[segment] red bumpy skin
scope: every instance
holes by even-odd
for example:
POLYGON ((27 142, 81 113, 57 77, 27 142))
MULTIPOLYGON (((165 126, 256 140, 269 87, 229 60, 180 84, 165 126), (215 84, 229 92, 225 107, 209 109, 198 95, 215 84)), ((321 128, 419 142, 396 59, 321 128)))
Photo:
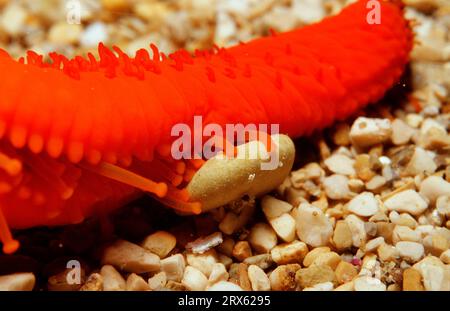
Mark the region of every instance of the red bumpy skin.
POLYGON ((216 49, 210 52, 196 52, 194 57, 183 50, 165 57, 152 45, 153 57, 145 50, 139 50, 132 59, 115 47, 115 53, 99 45, 99 60, 92 55, 71 59, 52 52, 52 63, 43 62, 42 57, 30 51, 26 59, 14 60, 0 49, 0 72, 4 73, 0 86, 0 237, 3 242, 5 252, 12 253, 19 246, 12 238, 8 227, 23 228, 40 225, 57 225, 81 222, 87 216, 102 214, 116 208, 143 190, 154 194, 179 210, 199 212, 199 206, 188 202, 187 193, 175 187, 189 180, 198 165, 194 162, 175 162, 168 154, 172 124, 181 123, 191 124, 195 115, 202 115, 205 123, 280 124, 281 132, 295 137, 328 126, 335 120, 345 118, 368 103, 377 101, 399 79, 407 62, 413 39, 410 28, 398 3, 381 1, 381 24, 368 25, 366 1, 360 1, 349 6, 338 15, 301 29, 260 39, 228 49, 216 49))

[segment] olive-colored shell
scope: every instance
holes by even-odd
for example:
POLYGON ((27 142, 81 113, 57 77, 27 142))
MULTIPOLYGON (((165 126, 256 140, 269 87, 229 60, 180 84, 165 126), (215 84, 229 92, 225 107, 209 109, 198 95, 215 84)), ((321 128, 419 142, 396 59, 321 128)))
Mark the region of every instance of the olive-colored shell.
POLYGON ((187 187, 190 197, 190 201, 197 201, 202 203, 202 210, 207 211, 225 205, 246 195, 253 196, 259 196, 271 191, 283 182, 290 172, 293 165, 295 154, 295 149, 294 144, 288 136, 284 135, 271 135, 272 139, 278 147, 273 148, 269 162, 266 147, 260 142, 254 141, 238 146, 237 156, 233 158, 227 158, 220 154, 208 160, 199 170, 195 175, 187 187), (278 165, 274 165, 273 169, 263 169, 263 165, 268 163, 275 159, 278 154, 278 165), (248 155, 254 155, 252 158, 248 155))

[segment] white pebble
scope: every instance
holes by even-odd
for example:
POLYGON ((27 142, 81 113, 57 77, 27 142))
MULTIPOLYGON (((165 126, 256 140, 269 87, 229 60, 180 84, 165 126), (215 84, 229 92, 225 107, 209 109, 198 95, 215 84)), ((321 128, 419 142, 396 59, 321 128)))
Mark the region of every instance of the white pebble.
POLYGON ((391 123, 389 119, 380 119, 372 118, 358 117, 353 124, 350 131, 350 138, 353 143, 358 146, 365 147, 384 142, 390 138, 392 131, 391 123))
POLYGON ((445 195, 450 196, 450 183, 445 180, 441 177, 435 176, 430 176, 423 180, 420 185, 419 192, 422 196, 426 198, 433 204, 438 197, 445 195))
POLYGON ((350 190, 348 186, 348 179, 346 176, 342 175, 334 174, 324 179, 323 184, 326 194, 329 198, 337 200, 341 199, 345 199, 349 197, 350 193, 350 190))
POLYGON ((234 283, 230 282, 222 281, 213 285, 206 290, 211 291, 243 291, 243 289, 239 286, 234 283))
POLYGON ((413 215, 419 215, 427 209, 428 205, 427 202, 414 190, 410 189, 395 194, 387 199, 384 203, 388 210, 390 211, 394 210, 398 212, 405 212, 409 213, 413 215))
POLYGON ((400 119, 395 119, 392 123, 392 130, 393 130, 391 138, 392 142, 396 145, 402 145, 408 143, 414 133, 414 129, 400 119))
POLYGON ((352 199, 348 204, 348 210, 353 213, 359 216, 368 217, 375 215, 379 211, 379 207, 378 202, 375 198, 373 194, 369 192, 363 192, 352 199))
POLYGON ((193 291, 201 291, 205 290, 207 285, 208 285, 208 280, 204 274, 196 268, 189 266, 188 265, 184 271, 183 279, 182 279, 181 283, 184 285, 190 290, 193 291))
POLYGON ((277 234, 283 241, 287 242, 291 242, 295 240, 296 234, 296 223, 294 218, 289 214, 286 213, 282 215, 269 221, 270 224, 277 234))
POLYGON ((386 291, 386 285, 383 283, 378 279, 367 276, 362 276, 355 279, 354 280, 354 287, 355 291, 386 291))
POLYGON ((424 173, 430 174, 434 173, 437 168, 437 166, 434 161, 434 158, 431 156, 429 151, 427 151, 420 147, 416 147, 414 153, 412 157, 406 166, 405 172, 412 176, 415 176, 419 174, 424 173))
POLYGON ((93 47, 97 46, 100 42, 105 42, 108 40, 108 36, 107 29, 104 23, 100 22, 95 22, 86 27, 86 28, 81 36, 81 37, 80 41, 82 46, 87 47, 93 47))
POLYGON ((350 175, 355 175, 355 170, 353 166, 355 161, 347 156, 342 154, 334 154, 325 160, 324 163, 327 167, 328 169, 334 173, 338 174, 352 176, 350 175))
POLYGON ((352 234, 352 240, 354 247, 358 247, 362 246, 365 242, 367 238, 367 234, 365 228, 365 222, 357 216, 355 215, 350 214, 345 218, 345 222, 346 222, 352 234))
POLYGON ((268 277, 264 271, 259 267, 256 265, 250 265, 248 268, 248 276, 251 283, 252 289, 255 291, 269 291, 271 288, 270 281, 268 277))
POLYGON ((400 256, 405 259, 412 262, 416 262, 420 260, 423 257, 424 253, 424 249, 423 245, 415 242, 405 241, 400 241, 402 242, 398 242, 395 246, 398 251, 400 256))
POLYGON ((277 242, 277 236, 275 232, 268 224, 264 223, 258 223, 252 227, 249 235, 248 240, 254 250, 255 249, 258 253, 268 253, 272 248, 276 246, 277 242))
POLYGON ((314 247, 322 246, 328 244, 329 240, 333 233, 333 227, 328 217, 318 208, 306 203, 301 203, 295 215, 297 224, 297 234, 300 239, 307 244, 314 247))

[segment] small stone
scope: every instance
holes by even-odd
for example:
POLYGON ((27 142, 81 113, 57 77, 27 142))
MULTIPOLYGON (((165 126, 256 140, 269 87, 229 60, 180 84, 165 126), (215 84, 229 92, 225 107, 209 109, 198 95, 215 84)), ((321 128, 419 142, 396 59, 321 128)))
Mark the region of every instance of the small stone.
POLYGON ((398 242, 395 246, 398 251, 400 256, 405 259, 409 261, 414 263, 418 261, 423 257, 424 253, 424 249, 423 245, 415 242, 403 241, 402 242, 398 242))
POLYGON ((343 175, 352 176, 356 174, 354 167, 353 167, 355 160, 352 159, 342 154, 334 154, 325 160, 324 163, 328 169, 332 172, 336 174, 343 175))
POLYGON ((391 243, 392 241, 393 231, 395 227, 395 224, 387 222, 378 222, 376 223, 377 227, 377 235, 382 237, 385 239, 386 243, 391 243))
POLYGON ((261 199, 261 203, 262 209, 267 219, 270 220, 278 217, 286 213, 288 213, 292 210, 293 206, 287 202, 280 200, 268 195, 266 195, 261 199))
POLYGON ((24 25, 26 21, 28 14, 26 10, 22 6, 18 5, 11 1, 11 4, 1 9, 4 11, 0 17, 0 24, 2 29, 7 33, 12 36, 16 36, 20 34, 24 29, 24 25))
POLYGON ((350 127, 348 124, 344 123, 339 123, 336 127, 336 128, 333 134, 333 141, 336 145, 341 146, 346 146, 350 144, 350 139, 349 135, 350 131, 350 127))
POLYGON ((330 198, 336 200, 345 199, 349 197, 350 195, 350 190, 348 186, 348 179, 346 176, 334 174, 324 179, 323 184, 325 191, 326 195, 330 198))
POLYGON ((362 246, 365 242, 367 238, 367 234, 365 229, 365 225, 364 221, 359 218, 358 216, 350 214, 345 219, 346 222, 352 234, 352 240, 353 246, 358 247, 362 246))
POLYGON ((285 213, 275 218, 270 219, 269 222, 272 227, 277 234, 283 241, 287 242, 291 242, 295 240, 296 234, 296 223, 294 218, 289 214, 285 213))
POLYGON ((336 248, 337 249, 341 251, 351 247, 353 243, 352 242, 352 233, 349 226, 346 221, 342 220, 339 220, 336 224, 332 240, 336 248))
POLYGON ((232 255, 239 261, 243 261, 244 260, 247 258, 252 256, 252 251, 250 247, 250 244, 246 241, 240 241, 236 243, 233 249, 232 255))
POLYGON ((321 283, 317 284, 312 287, 304 288, 303 291, 332 291, 334 287, 334 284, 331 282, 324 282, 326 283, 321 283))
POLYGON ((148 284, 151 290, 160 290, 166 286, 167 280, 167 276, 165 272, 160 272, 148 279, 148 284))
POLYGON ((393 232, 392 239, 394 243, 401 241, 420 242, 421 240, 421 236, 419 232, 415 231, 408 227, 404 226, 396 225, 393 232))
POLYGON ((272 290, 277 291, 290 291, 295 290, 296 286, 296 272, 300 269, 300 265, 296 264, 291 264, 287 265, 283 265, 279 266, 274 270, 272 272, 269 277, 270 283, 272 290))
POLYGON ((194 291, 201 291, 205 290, 207 285, 208 285, 208 280, 204 274, 202 272, 195 268, 190 266, 187 266, 184 271, 184 274, 181 283, 189 289, 189 290, 194 291))
POLYGON ((135 244, 122 240, 118 240, 103 251, 101 263, 104 265, 110 264, 124 271, 138 273, 138 274, 142 273, 158 271, 160 268, 160 260, 158 256, 135 244))
POLYGON ((28 273, 17 273, 6 275, 0 276, 0 291, 32 291, 34 287, 36 279, 33 273, 26 272, 28 273))
POLYGON ((354 282, 352 281, 341 285, 337 287, 336 287, 334 291, 354 291, 354 282))
POLYGON ((422 279, 420 272, 412 268, 409 268, 403 271, 403 290, 406 291, 424 291, 424 287, 423 287, 421 279, 422 279))
POLYGON ((356 156, 356 158, 354 166, 358 178, 363 181, 366 182, 373 178, 376 174, 371 168, 371 160, 369 155, 367 154, 360 154, 356 156))
POLYGON ((201 271, 206 277, 209 277, 211 273, 214 264, 218 262, 218 257, 216 251, 212 249, 202 254, 194 254, 188 253, 187 256, 187 261, 189 265, 194 267, 201 271))
POLYGON ((358 179, 350 179, 348 182, 349 189, 353 192, 355 193, 359 193, 364 190, 365 186, 364 182, 362 180, 358 179))
POLYGON ((343 261, 341 261, 338 265, 335 270, 336 278, 339 284, 344 284, 349 282, 353 280, 358 274, 358 272, 355 266, 350 263, 343 261))
POLYGON ((129 291, 149 291, 150 287, 146 281, 140 276, 134 273, 131 273, 128 277, 126 283, 126 290, 129 291))
POLYGON ((82 34, 80 40, 81 45, 85 47, 96 47, 99 43, 100 42, 107 42, 108 38, 108 34, 107 29, 105 24, 101 22, 94 22, 86 27, 86 28, 82 34))
MULTIPOLYGON (((245 263, 241 263, 237 265, 238 267, 237 271, 238 273, 238 278, 239 284, 242 289, 246 291, 250 291, 251 289, 251 284, 248 273, 248 265, 244 264, 245 263)), ((230 274, 231 275, 232 275, 231 271, 230 274)))
POLYGON ((308 267, 313 264, 313 263, 318 256, 323 253, 327 253, 331 251, 332 250, 328 247, 317 247, 308 252, 303 261, 303 265, 306 267, 308 267))
POLYGON ((450 246, 450 242, 449 241, 444 235, 438 234, 437 233, 432 235, 432 244, 430 249, 430 253, 438 257, 444 252, 448 250, 450 246))
POLYGON ((173 249, 176 245, 176 240, 175 236, 167 232, 163 231, 159 231, 152 234, 145 238, 141 245, 144 248, 157 255, 161 258, 165 258, 173 249))
POLYGON ((312 287, 317 284, 322 283, 329 282, 336 283, 336 276, 334 271, 327 265, 311 265, 310 267, 301 269, 297 271, 296 275, 296 279, 301 288, 312 287))
POLYGON ((416 114, 411 113, 406 116, 406 120, 405 120, 408 125, 413 128, 418 128, 421 124, 423 120, 423 118, 421 115, 417 114, 416 114))
POLYGON ((387 119, 381 119, 360 117, 355 120, 352 126, 350 132, 350 138, 353 144, 362 147, 366 147, 384 142, 390 138, 392 133, 392 129, 391 122, 387 119))
POLYGON ((304 242, 309 245, 316 247, 326 245, 329 241, 333 233, 333 227, 328 217, 318 208, 308 204, 302 203, 298 208, 296 213, 297 233, 298 237, 304 242))
POLYGON ((399 257, 399 253, 397 249, 393 246, 385 243, 378 247, 377 252, 379 259, 383 262, 389 262, 394 261, 399 257))
POLYGON ((430 176, 421 182, 419 192, 422 196, 428 199, 431 204, 434 204, 438 197, 443 196, 450 196, 450 183, 440 177, 436 176, 430 176))
POLYGON ((375 215, 379 211, 379 207, 378 202, 375 198, 373 194, 369 192, 363 192, 352 199, 348 204, 348 210, 353 213, 359 216, 365 217, 369 217, 375 215))
POLYGON ((317 255, 312 264, 313 265, 326 265, 330 266, 334 271, 338 265, 341 261, 341 257, 337 253, 333 252, 325 252, 317 255))
POLYGON ((214 233, 209 235, 205 237, 201 237, 192 242, 189 242, 185 247, 186 250, 191 252, 194 253, 203 253, 217 246, 222 244, 223 240, 221 232, 216 232, 214 233))
POLYGON ((246 258, 244 261, 244 263, 248 265, 252 265, 253 264, 258 266, 262 269, 264 270, 269 268, 270 267, 271 267, 274 262, 272 259, 271 254, 269 254, 265 253, 267 254, 262 254, 246 258))
POLYGON ((277 236, 275 231, 268 224, 264 223, 257 223, 251 228, 248 240, 254 250, 259 253, 268 253, 271 249, 277 245, 277 236))
POLYGON ((223 241, 217 248, 218 251, 227 256, 232 256, 232 251, 234 247, 235 243, 235 242, 232 238, 228 237, 227 237, 223 239, 223 241))
POLYGON ((427 256, 413 266, 413 268, 419 271, 422 277, 423 283, 425 290, 430 291, 450 291, 450 274, 447 267, 436 257, 432 256, 427 256))
POLYGON ((278 245, 271 250, 271 254, 273 261, 280 265, 295 263, 301 263, 308 252, 308 249, 306 244, 302 242, 298 241, 294 241, 290 243, 286 243, 278 245))
POLYGON ((229 277, 229 274, 226 269, 225 265, 224 265, 221 263, 215 263, 212 268, 212 270, 208 280, 208 283, 210 286, 218 282, 223 281, 227 281, 229 277))
POLYGON ((394 145, 402 145, 408 143, 414 134, 414 129, 410 127, 410 126, 401 120, 399 119, 395 119, 392 123, 392 134, 391 139, 394 145))
POLYGON ((102 291, 103 289, 103 277, 98 273, 92 273, 85 282, 80 289, 80 291, 102 291))
POLYGON ((440 215, 442 215, 446 217, 446 218, 450 218, 450 195, 441 195, 443 196, 439 196, 436 201, 436 209, 440 215))
POLYGON ((383 283, 378 279, 367 276, 360 276, 354 280, 354 285, 355 291, 386 291, 386 285, 383 283))
POLYGON ((167 280, 178 282, 180 282, 183 276, 185 267, 186 265, 185 260, 182 254, 176 254, 161 260, 161 271, 165 273, 167 280))
POLYGON ((243 289, 239 286, 234 283, 230 282, 221 281, 213 285, 206 290, 211 291, 242 291, 243 289))
POLYGON ((366 252, 371 252, 376 251, 383 243, 384 245, 384 238, 382 237, 376 237, 378 238, 373 239, 366 243, 364 250, 366 252))
POLYGON ((63 45, 68 45, 77 43, 80 39, 82 34, 83 29, 81 25, 77 24, 70 24, 64 21, 53 25, 50 29, 48 35, 48 40, 54 44, 63 45))
POLYGON ((165 288, 172 291, 187 291, 189 290, 186 286, 181 283, 170 280, 170 281, 167 282, 165 288))
POLYGON ((412 157, 406 166, 404 170, 404 174, 408 174, 411 176, 415 176, 419 174, 424 173, 430 174, 434 173, 437 168, 437 166, 434 161, 434 159, 429 152, 420 147, 416 147, 412 157))
POLYGON ((442 252, 440 256, 440 260, 444 263, 448 265, 450 264, 450 249, 445 250, 447 251, 442 252))
POLYGON ((409 213, 413 215, 419 215, 427 209, 428 205, 427 202, 415 191, 410 189, 395 194, 390 197, 386 200, 385 200, 384 204, 389 211, 394 210, 398 212, 405 212, 409 213))
POLYGON ((250 265, 248 269, 248 276, 250 280, 251 284, 252 290, 257 291, 269 291, 271 288, 270 281, 268 277, 264 271, 259 267, 255 265, 250 265))
POLYGON ((381 188, 386 185, 387 181, 385 177, 378 175, 376 175, 370 179, 365 185, 367 190, 373 191, 377 191, 381 188))
POLYGON ((103 290, 106 291, 122 291, 126 290, 126 282, 119 272, 111 265, 105 265, 100 269, 100 274, 103 279, 103 290))

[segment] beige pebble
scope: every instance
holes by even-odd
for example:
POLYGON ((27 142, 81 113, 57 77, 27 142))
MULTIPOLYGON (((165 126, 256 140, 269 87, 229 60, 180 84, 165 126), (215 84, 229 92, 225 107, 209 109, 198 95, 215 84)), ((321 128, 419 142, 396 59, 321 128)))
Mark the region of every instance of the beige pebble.
POLYGON ((126 290, 129 291, 149 291, 150 287, 146 281, 140 276, 134 273, 131 273, 128 277, 126 281, 126 290))
POLYGON ((328 158, 324 161, 324 163, 328 169, 332 172, 336 174, 351 176, 355 175, 355 170, 353 166, 355 161, 347 156, 342 154, 334 154, 328 158))
POLYGON ((223 254, 230 257, 232 254, 233 249, 236 242, 231 238, 229 237, 225 237, 227 238, 224 238, 222 243, 217 247, 217 250, 223 254))
POLYGON ((444 263, 448 265, 450 264, 450 249, 448 249, 443 252, 442 252, 440 256, 440 260, 444 263))
POLYGON ((250 280, 251 284, 252 290, 257 291, 269 291, 271 288, 270 280, 269 279, 265 272, 259 267, 255 265, 250 265, 248 268, 248 276, 250 280))
POLYGON ((353 243, 352 242, 352 233, 349 226, 346 221, 342 220, 339 220, 336 224, 332 240, 336 248, 341 251, 351 247, 353 243))
POLYGON ((234 283, 230 282, 221 281, 213 285, 206 290, 211 291, 242 291, 243 289, 238 285, 234 283))
POLYGON ((215 263, 212 268, 212 270, 208 280, 208 285, 210 286, 218 282, 223 281, 227 281, 229 277, 229 273, 228 273, 224 264, 220 263, 215 263))
POLYGON ((148 279, 148 284, 151 290, 160 290, 166 286, 167 280, 167 276, 165 272, 159 272, 148 279))
POLYGON ((229 268, 230 266, 233 262, 232 258, 229 257, 225 255, 219 253, 218 256, 218 261, 223 264, 226 268, 229 268))
POLYGON ((109 264, 114 266, 123 271, 138 273, 154 272, 160 270, 160 260, 158 256, 133 243, 122 240, 118 240, 104 250, 101 261, 103 265, 109 264))
POLYGON ((83 31, 82 25, 76 24, 70 24, 64 21, 53 25, 50 29, 48 35, 48 40, 54 44, 63 45, 68 45, 77 43, 80 39, 83 31))
POLYGON ((104 284, 103 277, 98 273, 92 273, 87 279, 85 283, 81 286, 80 291, 102 291, 103 289, 103 282, 104 284))
MULTIPOLYGON (((251 284, 248 273, 248 265, 244 263, 240 263, 236 266, 238 266, 237 273, 238 271, 238 279, 239 285, 242 289, 246 291, 250 291, 251 289, 251 284)), ((232 275, 231 271, 230 274, 231 275, 232 275)))
POLYGON ((424 289, 421 279, 422 279, 420 272, 412 268, 408 268, 403 271, 403 290, 406 291, 423 291, 424 289))
POLYGON ((311 265, 310 267, 301 269, 297 271, 296 275, 296 279, 301 288, 312 287, 317 284, 322 283, 329 282, 336 283, 336 276, 333 270, 327 265, 311 265))
POLYGON ((356 156, 355 160, 354 169, 355 167, 357 177, 364 182, 368 181, 376 175, 376 174, 371 168, 371 159, 369 155, 367 154, 360 154, 356 156))
POLYGON ((311 246, 315 247, 327 245, 333 233, 333 227, 328 217, 318 208, 308 204, 302 203, 298 208, 296 214, 297 234, 300 240, 311 246))
POLYGON ((27 11, 21 6, 13 2, 12 2, 7 6, 2 9, 2 13, 0 17, 0 24, 2 29, 7 33, 12 36, 16 36, 23 32, 25 23, 28 15, 27 11))
POLYGON ((237 259, 238 261, 242 261, 246 259, 247 258, 252 256, 252 251, 250 245, 247 241, 240 241, 235 244, 235 245, 232 253, 233 257, 237 259))
POLYGON ((360 276, 360 277, 354 279, 354 285, 355 291, 386 291, 386 285, 383 283, 378 279, 372 277, 366 276, 360 276))
POLYGON ((271 267, 274 262, 271 256, 271 254, 267 253, 263 254, 261 254, 246 258, 244 261, 245 264, 250 265, 256 265, 260 267, 260 268, 264 270, 269 268, 270 267, 271 267))
POLYGON ((391 122, 387 119, 381 119, 360 117, 355 120, 352 126, 350 132, 350 138, 353 144, 362 147, 366 147, 384 142, 390 138, 392 133, 392 129, 391 122))
POLYGON ((33 273, 27 273, 17 273, 6 275, 0 276, 0 291, 32 291, 34 287, 36 279, 33 273))
POLYGON ((175 236, 167 232, 163 231, 159 231, 152 234, 145 238, 141 245, 142 247, 159 256, 160 258, 164 258, 172 251, 176 244, 176 240, 175 236))
POLYGON ((283 240, 285 242, 292 242, 296 237, 296 221, 290 214, 286 213, 274 218, 270 219, 269 222, 279 238, 283 240))
POLYGON ((450 291, 450 275, 446 267, 437 257, 431 256, 427 256, 413 266, 413 268, 419 271, 422 277, 424 287, 428 291, 450 291))
POLYGON ((337 200, 344 199, 348 198, 350 195, 350 190, 348 184, 348 179, 346 176, 342 175, 334 174, 324 179, 323 184, 325 191, 326 195, 331 199, 337 200))
POLYGON ((274 262, 280 265, 295 263, 301 263, 308 252, 307 245, 303 242, 298 241, 294 241, 290 243, 285 243, 278 245, 271 250, 271 256, 274 262))
POLYGON ((419 128, 422 123, 424 118, 421 115, 413 113, 411 113, 407 115, 405 120, 408 125, 413 128, 419 128))
POLYGON ((446 217, 446 218, 450 218, 450 195, 441 195, 443 196, 439 196, 436 201, 436 209, 440 215, 442 215, 446 217))
POLYGON ((313 286, 312 287, 304 288, 303 291, 332 291, 334 288, 334 284, 331 282, 323 282, 325 283, 320 283, 313 286))
POLYGON ((47 283, 47 289, 50 291, 78 291, 81 287, 85 280, 85 272, 83 267, 81 267, 80 279, 78 283, 77 277, 72 269, 66 269, 56 274, 49 277, 47 283))
POLYGON ((445 237, 444 235, 436 233, 432 235, 432 244, 430 249, 430 253, 437 257, 439 257, 443 252, 447 251, 450 247, 450 240, 445 237))
POLYGON ((331 252, 326 252, 318 254, 316 258, 314 260, 312 264, 313 265, 326 265, 330 266, 334 271, 338 265, 341 261, 341 257, 335 252, 333 252, 329 251, 331 252))
POLYGON ((364 248, 364 251, 367 252, 373 252, 377 250, 379 246, 380 247, 385 242, 383 237, 378 237, 376 238, 371 240, 367 242, 364 248))
POLYGON ((188 253, 186 257, 187 257, 187 261, 189 265, 194 267, 201 271, 207 277, 209 277, 211 273, 214 264, 218 262, 218 257, 216 251, 213 249, 210 250, 202 254, 194 254, 188 253))
POLYGON ((376 223, 377 227, 377 234, 378 236, 382 236, 385 239, 386 243, 392 243, 393 229, 394 231, 395 225, 396 224, 381 221, 376 223))
POLYGON ((410 189, 395 194, 390 197, 386 200, 385 200, 384 204, 389 211, 394 210, 398 212, 405 212, 409 213, 413 215, 419 215, 424 212, 428 208, 428 203, 415 191, 410 189))
POLYGON ((391 139, 394 145, 402 145, 408 143, 414 134, 414 129, 411 127, 406 123, 400 119, 395 119, 392 123, 392 134, 391 139))
POLYGON ((352 199, 348 204, 348 210, 353 213, 359 216, 368 217, 375 215, 379 211, 379 207, 378 202, 375 198, 373 194, 369 192, 363 192, 352 199))
POLYGON ((349 227, 350 230, 352 234, 352 240, 353 246, 358 247, 362 246, 366 241, 367 239, 367 234, 365 229, 365 225, 364 221, 357 216, 355 215, 349 214, 345 219, 345 221, 349 227))
POLYGON ((208 280, 204 274, 202 272, 195 268, 191 266, 187 266, 184 271, 184 274, 181 283, 186 286, 189 290, 194 291, 201 291, 205 290, 208 284, 208 280))
POLYGON ((267 219, 270 220, 274 218, 276 218, 286 213, 288 213, 292 210, 293 206, 287 202, 280 200, 268 195, 266 195, 261 199, 261 203, 262 209, 267 219))
POLYGON ((365 187, 365 184, 362 180, 358 179, 357 179, 353 178, 355 179, 351 179, 348 181, 348 185, 350 190, 351 191, 355 193, 359 193, 363 191, 365 187))
POLYGON ((300 265, 296 264, 289 264, 287 265, 283 265, 279 266, 274 270, 271 273, 269 277, 270 283, 272 290, 279 291, 293 291, 296 287, 296 272, 300 269, 300 265))
POLYGON ((427 151, 420 147, 416 147, 412 157, 406 166, 403 172, 404 174, 408 174, 411 176, 415 176, 419 174, 424 173, 430 174, 434 173, 437 168, 437 166, 434 161, 434 158, 431 156, 429 151, 427 151))
POLYGON ((430 176, 421 182, 419 192, 422 196, 428 199, 432 204, 436 201, 438 197, 446 195, 450 197, 450 183, 440 177, 436 176, 430 176))
POLYGON ((350 263, 343 261, 341 261, 337 266, 335 270, 336 278, 339 284, 344 284, 349 282, 353 280, 358 274, 358 272, 355 266, 350 263))
POLYGON ((176 254, 161 260, 161 271, 165 273, 167 278, 167 280, 178 282, 180 282, 183 276, 186 264, 184 256, 181 254, 176 254))
POLYGON ((337 287, 336 287, 334 291, 354 291, 354 282, 352 281, 341 285, 337 287))
POLYGON ((419 242, 421 241, 421 237, 420 233, 406 226, 404 226, 396 225, 393 232, 392 239, 394 244, 400 241, 404 241, 419 242))
POLYGON ((276 233, 272 228, 272 227, 265 223, 257 223, 251 228, 248 240, 254 250, 259 253, 269 253, 272 248, 276 246, 277 242, 277 237, 276 233))
POLYGON ((169 280, 166 284, 165 288, 172 291, 187 291, 190 289, 183 284, 179 282, 174 282, 176 281, 169 280))
POLYGON ((335 130, 333 133, 333 142, 337 145, 342 146, 346 146, 350 144, 350 139, 349 135, 350 131, 350 127, 348 124, 344 123, 338 123, 335 130))
POLYGON ((125 291, 126 289, 126 282, 125 280, 117 270, 111 265, 105 265, 100 269, 100 274, 103 279, 103 290, 106 291, 125 291))
POLYGON ((325 246, 326 247, 320 247, 314 248, 306 254, 306 255, 303 261, 303 265, 306 267, 309 267, 319 255, 323 253, 327 253, 331 251, 331 249, 330 248, 325 246))
POLYGON ((397 249, 393 246, 385 243, 381 245, 380 245, 377 250, 377 253, 381 261, 385 262, 394 261, 399 257, 399 253, 397 249))
POLYGON ((414 263, 420 260, 424 255, 424 249, 423 245, 415 242, 403 241, 396 243, 395 247, 398 251, 400 256, 401 257, 409 261, 414 263))
POLYGON ((367 190, 373 191, 377 191, 381 188, 386 185, 387 181, 385 177, 384 176, 376 175, 370 179, 365 185, 367 190))

